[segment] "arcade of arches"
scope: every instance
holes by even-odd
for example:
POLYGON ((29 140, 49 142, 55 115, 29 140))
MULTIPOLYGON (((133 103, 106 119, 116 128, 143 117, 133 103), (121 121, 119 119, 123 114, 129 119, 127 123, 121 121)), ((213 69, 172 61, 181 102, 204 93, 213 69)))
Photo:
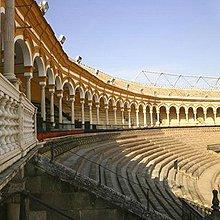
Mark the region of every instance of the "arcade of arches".
MULTIPOLYGON (((25 12, 23 8, 16 8, 16 27, 14 45, 14 62, 15 74, 18 80, 20 91, 24 92, 29 100, 38 108, 38 117, 41 117, 42 121, 51 123, 53 127, 56 123, 76 125, 83 125, 87 122, 101 126, 130 128, 135 127, 172 126, 218 125, 220 125, 220 100, 216 99, 211 99, 183 97, 178 98, 174 97, 164 98, 141 93, 137 93, 108 84, 92 74, 85 68, 81 65, 68 58, 53 33, 49 25, 43 17, 36 3, 31 0, 27 0, 34 5, 30 10, 32 17, 29 13, 24 20, 25 12), (38 17, 40 25, 36 28, 34 16, 38 17), (26 25, 28 24, 33 28, 27 29, 17 27, 26 25), (45 28, 48 31, 44 32, 45 28)), ((4 30, 4 0, 1 6, 2 30, 4 30)), ((1 51, 4 47, 4 34, 1 40, 1 51)), ((3 59, 1 59, 1 72, 3 72, 3 59)))

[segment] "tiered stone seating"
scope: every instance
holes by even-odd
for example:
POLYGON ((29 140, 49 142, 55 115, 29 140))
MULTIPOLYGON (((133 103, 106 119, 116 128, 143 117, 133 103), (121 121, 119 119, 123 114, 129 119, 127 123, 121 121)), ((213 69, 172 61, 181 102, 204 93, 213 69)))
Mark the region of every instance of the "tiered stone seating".
MULTIPOLYGON (((208 151, 206 147, 207 143, 211 143, 210 135, 213 131, 212 129, 204 128, 205 133, 200 140, 203 127, 198 130, 192 128, 190 132, 186 129, 180 130, 167 129, 159 130, 154 129, 138 131, 131 131, 118 133, 114 138, 95 142, 95 143, 84 144, 77 147, 57 158, 57 161, 75 170, 79 173, 86 176, 123 194, 146 205, 148 201, 147 194, 149 189, 149 201, 150 207, 175 219, 181 219, 181 203, 178 197, 182 197, 193 203, 202 207, 210 205, 211 199, 209 202, 210 197, 205 194, 199 183, 200 179, 204 178, 206 171, 215 167, 215 172, 211 175, 210 184, 218 182, 220 178, 220 167, 216 166, 216 162, 220 164, 219 156, 215 153, 208 151), (178 172, 174 168, 174 161, 178 160, 178 172), (200 141, 195 143, 196 139, 200 141)), ((220 129, 216 129, 215 134, 220 133, 220 129)))

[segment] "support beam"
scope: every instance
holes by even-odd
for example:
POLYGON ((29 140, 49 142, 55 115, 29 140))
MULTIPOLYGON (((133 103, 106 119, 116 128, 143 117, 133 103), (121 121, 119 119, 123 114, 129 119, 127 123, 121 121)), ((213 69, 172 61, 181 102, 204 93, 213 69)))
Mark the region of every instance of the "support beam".
POLYGON ((157 126, 160 126, 160 110, 158 109, 156 110, 157 116, 157 123, 156 121, 157 126))
POLYGON ((99 126, 100 122, 99 109, 100 108, 99 104, 96 104, 97 115, 96 113, 97 117, 97 123, 99 126))
POLYGON ((106 125, 109 125, 109 121, 108 110, 109 109, 107 105, 106 104, 105 109, 106 121, 106 125))
POLYGON ((150 122, 152 128, 153 126, 153 108, 151 106, 150 111, 150 122))
POLYGON ((51 85, 49 89, 50 97, 50 121, 54 127, 54 121, 55 123, 54 118, 54 100, 55 86, 53 85, 51 85))
POLYGON ((4 45, 4 73, 3 75, 14 85, 18 88, 17 79, 14 73, 14 40, 15 20, 15 4, 14 0, 9 0, 5 1, 5 18, 4 45))
POLYGON ((123 126, 124 124, 124 108, 121 108, 121 120, 123 126))
POLYGON ((25 75, 24 76, 26 80, 26 95, 27 99, 31 101, 31 80, 33 77, 33 73, 31 72, 27 72, 23 74, 25 75))
POLYGON ((139 109, 136 109, 136 126, 139 127, 139 109))
POLYGON ((217 115, 217 110, 215 109, 213 109, 214 119, 214 123, 216 126, 217 123, 217 119, 216 121, 217 115))
POLYGON ((58 92, 57 96, 59 100, 59 123, 63 123, 62 107, 62 105, 63 91, 61 90, 59 91, 58 92))
POLYGON ((146 113, 146 109, 143 110, 144 123, 144 127, 147 127, 147 122, 146 113))
POLYGON ((89 114, 90 128, 92 129, 93 120, 92 111, 92 101, 91 101, 88 103, 89 107, 89 114))
POLYGON ((170 112, 168 107, 166 110, 168 124, 166 125, 170 126, 170 112))
POLYGON ((41 86, 41 116, 44 122, 46 121, 46 113, 45 98, 45 92, 46 82, 44 81, 40 82, 39 81, 39 85, 41 86))
POLYGON ((128 125, 130 129, 131 127, 131 109, 126 110, 128 111, 128 125))
POLYGON ((114 116, 114 124, 117 125, 117 107, 115 106, 113 106, 114 116))
POLYGON ((176 109, 177 119, 177 125, 180 125, 180 113, 179 109, 176 109))
POLYGON ((84 99, 82 99, 80 100, 81 104, 81 110, 82 124, 83 129, 84 128, 85 122, 85 112, 84 107, 85 103, 84 99))
POLYGON ((74 95, 70 95, 71 110, 71 124, 75 124, 75 96, 74 95))

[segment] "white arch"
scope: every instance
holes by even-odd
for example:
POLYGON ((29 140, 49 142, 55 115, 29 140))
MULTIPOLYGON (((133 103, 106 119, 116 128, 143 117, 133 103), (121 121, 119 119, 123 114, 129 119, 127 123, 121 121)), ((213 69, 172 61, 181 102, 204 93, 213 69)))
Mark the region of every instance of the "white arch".
POLYGON ((36 53, 33 58, 34 62, 36 62, 38 69, 38 75, 39 77, 44 76, 46 76, 45 65, 43 59, 38 55, 40 54, 36 53))
POLYGON ((102 97, 104 101, 105 106, 106 105, 108 104, 108 100, 106 95, 104 94, 102 94, 99 98, 99 104, 102 97))
POLYGON ((75 93, 77 89, 79 90, 80 94, 80 99, 84 99, 85 97, 85 92, 82 86, 78 84, 75 88, 75 93))
POLYGON ((49 85, 55 85, 55 80, 53 70, 49 67, 47 67, 46 76, 47 74, 48 80, 49 85))
POLYGON ((62 86, 62 90, 63 90, 65 85, 68 87, 70 94, 71 95, 75 95, 75 91, 73 86, 71 82, 70 83, 67 79, 63 82, 62 86))
POLYGON ((120 106, 120 108, 124 108, 124 104, 122 99, 117 99, 116 102, 116 107, 118 102, 119 102, 120 106))
POLYGON ((88 100, 91 101, 93 97, 92 94, 91 90, 89 89, 88 88, 85 92, 85 98, 87 93, 88 95, 88 100))
POLYGON ((59 75, 56 75, 55 80, 56 91, 57 90, 62 90, 62 83, 61 79, 59 75))
POLYGON ((112 95, 110 98, 109 96, 108 102, 108 106, 110 102, 111 99, 112 103, 112 106, 116 106, 116 102, 114 97, 112 95))
POLYGON ((0 12, 4 14, 5 14, 5 8, 4 7, 0 7, 0 12))
POLYGON ((129 110, 131 105, 130 103, 128 100, 124 101, 123 105, 125 109, 125 107, 126 105, 129 110))
POLYGON ((99 97, 95 92, 92 96, 92 100, 94 97, 95 103, 99 103, 99 97))
POLYGON ((24 66, 33 66, 33 62, 32 55, 31 51, 30 46, 26 40, 25 42, 22 35, 17 35, 19 36, 16 36, 14 40, 14 44, 18 43, 22 50, 24 62, 24 66))

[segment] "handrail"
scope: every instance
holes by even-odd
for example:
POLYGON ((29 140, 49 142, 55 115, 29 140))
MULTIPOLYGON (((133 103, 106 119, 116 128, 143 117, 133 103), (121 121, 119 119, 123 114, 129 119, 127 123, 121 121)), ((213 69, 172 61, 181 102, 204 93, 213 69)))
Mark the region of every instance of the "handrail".
MULTIPOLYGON (((99 166, 99 180, 101 185, 101 181, 100 177, 101 173, 101 168, 110 172, 114 174, 115 176, 120 177, 129 182, 137 185, 140 186, 140 184, 132 180, 130 180, 126 177, 122 176, 122 175, 117 173, 110 169, 100 164, 85 157, 76 153, 71 151, 71 153, 72 153, 80 158, 82 158, 89 162, 99 166)), ((50 149, 51 155, 51 160, 49 161, 53 162, 56 157, 70 150, 71 149, 67 149, 67 151, 63 152, 60 153, 56 155, 54 154, 54 150, 55 150, 53 146, 52 145, 50 149)), ((147 208, 151 207, 150 206, 149 201, 150 203, 149 195, 150 191, 152 193, 150 189, 149 188, 142 185, 141 184, 141 188, 146 190, 147 192, 147 208)), ((156 192, 153 193, 159 198, 165 198, 162 195, 156 192)), ((166 198, 166 200, 173 203, 173 200, 166 198)), ((146 177, 142 175, 140 176, 144 177, 146 180, 146 177)), ((78 173, 78 170, 76 170, 76 173, 78 173)), ((77 147, 76 145, 73 147, 77 147)), ((195 211, 199 212, 198 210, 195 211)), ((179 198, 178 196, 177 198, 179 198)))
POLYGON ((5 170, 15 162, 27 154, 27 152, 37 144, 36 119, 36 109, 34 105, 28 100, 24 94, 20 92, 0 73, 0 136, 0 151, 1 157, 0 168, 1 172, 5 170))
POLYGON ((25 199, 28 198, 35 202, 39 203, 40 204, 49 209, 50 209, 64 217, 71 220, 74 220, 74 218, 66 214, 58 208, 54 206, 48 204, 44 202, 38 198, 34 196, 29 192, 25 190, 21 191, 17 191, 8 195, 0 200, 0 204, 2 204, 6 202, 9 199, 16 195, 20 195, 21 197, 21 199, 20 204, 21 202, 20 211, 20 219, 25 220, 27 220, 27 215, 25 205, 25 199))

